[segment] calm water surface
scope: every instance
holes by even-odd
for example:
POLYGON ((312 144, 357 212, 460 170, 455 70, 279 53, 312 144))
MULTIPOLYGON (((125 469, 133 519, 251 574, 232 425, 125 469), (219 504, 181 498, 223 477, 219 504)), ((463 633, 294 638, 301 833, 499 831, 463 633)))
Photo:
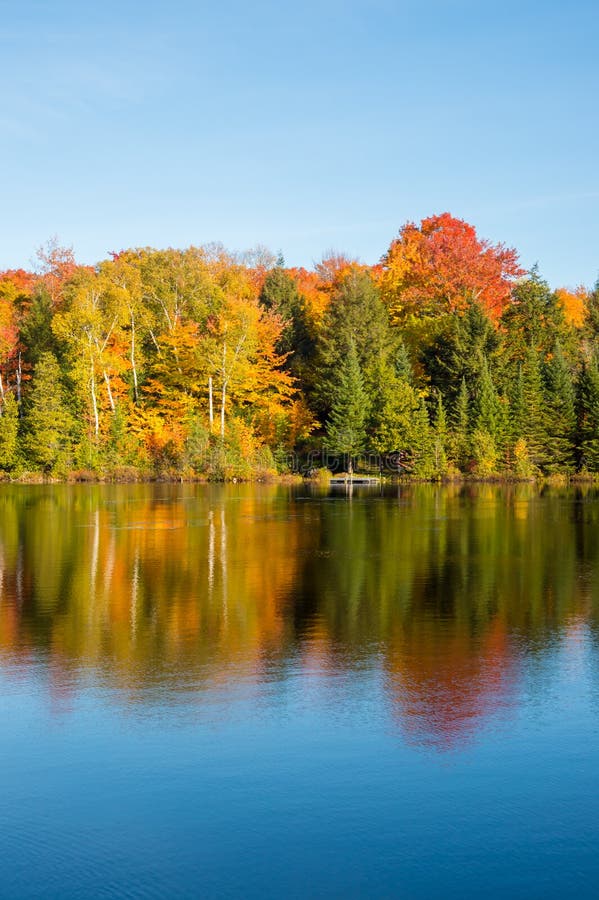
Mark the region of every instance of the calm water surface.
POLYGON ((1 486, 0 490, 0 897, 505 897, 596 897, 599 868, 599 497, 592 489, 542 491, 531 486, 417 487, 338 494, 277 486, 1 486))

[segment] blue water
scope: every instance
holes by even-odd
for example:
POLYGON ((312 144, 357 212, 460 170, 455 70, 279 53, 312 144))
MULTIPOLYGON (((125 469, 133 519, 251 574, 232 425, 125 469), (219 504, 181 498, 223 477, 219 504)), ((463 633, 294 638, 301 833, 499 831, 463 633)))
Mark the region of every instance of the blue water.
POLYGON ((530 488, 508 498, 501 487, 481 495, 425 486, 405 495, 345 497, 271 488, 43 488, 14 488, 1 509, 2 571, 0 602, 0 864, 1 897, 411 897, 596 896, 599 879, 599 717, 595 497, 566 492, 545 496, 530 488))

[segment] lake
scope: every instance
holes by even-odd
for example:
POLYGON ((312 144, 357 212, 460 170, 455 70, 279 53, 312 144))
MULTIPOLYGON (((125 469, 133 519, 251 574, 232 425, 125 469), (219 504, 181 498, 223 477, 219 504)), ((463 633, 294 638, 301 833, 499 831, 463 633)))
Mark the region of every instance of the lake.
POLYGON ((599 492, 591 487, 542 489, 532 485, 423 485, 331 491, 308 486, 234 485, 2 486, 0 490, 0 896, 5 897, 505 897, 596 897, 599 861, 599 492))

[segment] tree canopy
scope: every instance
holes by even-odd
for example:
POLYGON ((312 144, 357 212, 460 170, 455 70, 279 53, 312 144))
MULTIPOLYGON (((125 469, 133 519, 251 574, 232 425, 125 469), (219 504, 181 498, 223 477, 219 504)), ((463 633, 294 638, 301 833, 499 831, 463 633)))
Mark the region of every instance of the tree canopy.
POLYGON ((180 249, 129 248, 91 265, 79 265, 72 250, 51 239, 38 253, 35 271, 12 269, 0 273, 0 472, 6 479, 38 473, 50 477, 245 477, 300 470, 319 453, 338 454, 349 467, 370 456, 402 458, 403 472, 427 478, 461 475, 525 477, 599 471, 599 286, 552 289, 535 268, 525 273, 515 250, 479 237, 472 225, 445 213, 403 226, 378 264, 370 266, 332 251, 310 269, 291 267, 262 248, 243 254, 228 253, 220 244, 180 249))

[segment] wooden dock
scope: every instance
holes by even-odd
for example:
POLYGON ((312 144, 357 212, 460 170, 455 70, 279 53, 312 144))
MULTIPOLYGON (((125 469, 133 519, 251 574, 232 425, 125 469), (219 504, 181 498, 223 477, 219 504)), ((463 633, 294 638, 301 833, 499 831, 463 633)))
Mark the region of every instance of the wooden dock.
POLYGON ((370 485, 379 484, 381 480, 377 477, 361 476, 332 477, 329 481, 329 485, 370 485))

